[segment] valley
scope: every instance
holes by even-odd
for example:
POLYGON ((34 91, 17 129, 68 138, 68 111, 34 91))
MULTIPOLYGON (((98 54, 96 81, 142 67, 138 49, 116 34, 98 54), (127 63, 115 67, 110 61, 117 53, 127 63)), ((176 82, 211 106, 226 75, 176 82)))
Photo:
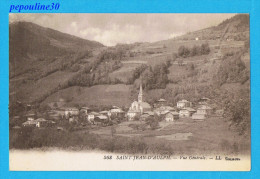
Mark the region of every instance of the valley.
POLYGON ((10 25, 9 30, 10 34, 9 99, 10 146, 14 148, 54 147, 58 146, 62 148, 73 147, 104 150, 112 152, 145 153, 172 153, 176 154, 221 152, 246 154, 250 153, 250 64, 249 29, 249 16, 245 14, 239 14, 215 26, 189 33, 169 39, 156 42, 139 42, 128 44, 120 44, 113 46, 105 46, 98 42, 87 40, 27 22, 17 22, 10 25), (146 115, 131 116, 132 106, 136 100, 148 108, 146 115), (193 119, 193 114, 198 112, 202 106, 210 108, 213 112, 201 121, 193 119), (37 119, 45 119, 48 123, 47 127, 36 126, 27 129, 32 112, 37 119), (167 113, 178 113, 180 119, 165 122, 167 113), (182 108, 177 105, 184 100, 188 100, 192 105, 182 108), (181 112, 190 106, 189 115, 183 118, 181 112), (155 112, 162 107, 174 108, 170 110, 163 109, 164 114, 155 112), (114 110, 117 115, 112 118, 110 113, 114 110), (201 103, 201 99, 210 99, 205 103, 201 103), (165 101, 164 105, 158 105, 160 100, 165 101), (24 131, 23 135, 19 137, 19 130, 24 131), (28 139, 28 143, 24 144, 20 142, 28 139), (46 137, 41 143, 37 140, 46 137), (222 111, 220 116, 217 111, 222 111))

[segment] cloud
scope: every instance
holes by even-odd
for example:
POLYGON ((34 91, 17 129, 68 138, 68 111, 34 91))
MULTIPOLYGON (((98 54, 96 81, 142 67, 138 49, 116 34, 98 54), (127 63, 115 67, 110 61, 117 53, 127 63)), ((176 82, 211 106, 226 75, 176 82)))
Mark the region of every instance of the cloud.
POLYGON ((112 46, 118 43, 150 42, 168 39, 189 32, 209 27, 218 24, 224 20, 235 15, 233 14, 71 14, 67 13, 51 14, 11 14, 9 16, 9 21, 10 23, 18 21, 27 21, 35 23, 42 26, 52 28, 59 31, 81 37, 86 39, 98 41, 108 46, 112 46))

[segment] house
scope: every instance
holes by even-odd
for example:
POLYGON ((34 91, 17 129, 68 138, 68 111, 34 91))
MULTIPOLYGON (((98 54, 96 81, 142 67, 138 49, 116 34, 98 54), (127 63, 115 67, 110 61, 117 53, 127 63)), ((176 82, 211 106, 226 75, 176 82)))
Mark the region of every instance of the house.
POLYGON ((80 112, 83 112, 84 114, 88 114, 89 108, 87 107, 82 107, 80 110, 80 112))
POLYGON ((181 109, 179 113, 179 117, 181 118, 185 117, 189 117, 193 115, 191 114, 193 114, 197 111, 195 109, 188 107, 181 109))
POLYGON ((213 111, 213 110, 210 106, 204 105, 202 106, 201 107, 197 109, 197 113, 201 114, 205 114, 207 116, 211 115, 213 111))
POLYGON ((130 121, 134 119, 135 116, 140 115, 140 114, 141 113, 136 110, 129 109, 128 113, 127 111, 127 116, 130 121))
POLYGON ((164 106, 165 105, 167 101, 164 99, 160 98, 160 99, 156 101, 155 106, 156 107, 164 106))
POLYGON ((49 117, 52 119, 54 119, 59 120, 63 118, 62 115, 61 115, 57 113, 52 112, 48 112, 49 117))
POLYGON ((165 114, 165 119, 164 117, 165 121, 169 122, 172 122, 178 119, 179 119, 179 113, 177 112, 169 112, 165 114))
POLYGON ((148 102, 143 102, 143 98, 142 85, 140 85, 140 88, 138 96, 138 101, 134 101, 131 105, 128 112, 127 111, 127 116, 129 120, 133 120, 133 118, 137 115, 141 115, 145 112, 147 111, 151 111, 152 108, 151 108, 150 104, 146 103, 148 102))
POLYGON ((189 111, 190 115, 190 116, 196 112, 196 110, 190 107, 186 107, 185 109, 189 111))
POLYGON ((55 109, 50 111, 49 110, 48 114, 50 118, 55 119, 62 119, 65 115, 65 110, 61 109, 55 109))
POLYGON ((160 115, 161 116, 163 116, 170 112, 169 110, 164 110, 166 111, 162 111, 160 115))
POLYGON ((206 119, 207 116, 211 115, 213 110, 212 109, 211 107, 204 105, 197 109, 197 112, 192 115, 192 119, 197 120, 202 120, 206 119))
POLYGON ((88 121, 93 123, 95 116, 101 115, 100 114, 96 112, 92 112, 87 115, 87 119, 88 121))
POLYGON ((107 120, 109 118, 107 116, 103 115, 100 115, 96 116, 96 117, 102 120, 107 120))
POLYGON ((107 116, 103 115, 97 115, 99 116, 95 116, 93 123, 93 124, 97 125, 101 125, 106 123, 108 118, 107 116))
POLYGON ((154 112, 152 111, 147 111, 142 114, 147 114, 151 116, 154 116, 154 112))
POLYGON ((74 107, 66 107, 68 108, 64 108, 65 114, 66 117, 79 115, 79 109, 78 109, 74 107))
POLYGON ((154 112, 152 111, 148 111, 144 112, 140 117, 140 120, 145 120, 149 117, 153 117, 154 116, 154 112))
POLYGON ((205 105, 211 100, 209 98, 203 97, 199 99, 199 104, 204 105, 205 105))
POLYGON ((183 100, 178 101, 177 104, 177 108, 181 109, 182 108, 191 107, 192 105, 192 103, 188 101, 183 99, 183 100))
POLYGON ((119 115, 124 113, 124 111, 120 108, 114 108, 110 110, 111 115, 115 114, 113 115, 119 115))
POLYGON ((36 127, 43 127, 47 125, 48 121, 43 118, 39 118, 35 120, 29 120, 25 122, 22 124, 25 128, 27 126, 36 127))
POLYGON ((28 126, 32 127, 36 127, 37 122, 33 120, 27 120, 26 122, 22 123, 23 128, 24 127, 28 127, 28 126))
POLYGON ((185 109, 181 109, 179 112, 179 117, 182 118, 186 117, 190 117, 191 115, 190 111, 184 108, 185 109))
POLYGON ((34 121, 37 122, 36 125, 36 127, 46 127, 48 123, 48 121, 43 118, 39 118, 34 121))
POLYGON ((99 112, 99 114, 106 115, 108 115, 109 111, 105 111, 107 110, 99 112))
POLYGON ((146 113, 145 113, 140 116, 140 120, 141 120, 145 121, 147 118, 151 116, 152 115, 150 115, 146 113))
POLYGON ((162 115, 166 114, 166 113, 171 111, 175 111, 175 108, 174 108, 170 106, 162 106, 158 108, 157 108, 154 110, 157 115, 162 115))
POLYGON ((33 111, 30 111, 26 113, 25 117, 26 117, 28 121, 33 121, 35 119, 36 115, 37 114, 33 111))

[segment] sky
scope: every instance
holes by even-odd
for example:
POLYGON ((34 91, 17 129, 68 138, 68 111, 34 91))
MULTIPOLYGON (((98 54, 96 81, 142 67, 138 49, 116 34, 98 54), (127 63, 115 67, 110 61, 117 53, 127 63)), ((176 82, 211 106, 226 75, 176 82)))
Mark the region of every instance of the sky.
POLYGON ((52 14, 43 13, 45 14, 36 13, 38 14, 28 13, 11 13, 9 16, 9 22, 11 23, 19 21, 23 21, 32 22, 42 26, 50 28, 86 39, 97 41, 107 46, 113 46, 119 43, 149 42, 153 42, 162 40, 166 40, 186 33, 217 25, 222 22, 222 21, 235 15, 236 14, 153 14, 85 14, 73 14, 65 13, 52 14))

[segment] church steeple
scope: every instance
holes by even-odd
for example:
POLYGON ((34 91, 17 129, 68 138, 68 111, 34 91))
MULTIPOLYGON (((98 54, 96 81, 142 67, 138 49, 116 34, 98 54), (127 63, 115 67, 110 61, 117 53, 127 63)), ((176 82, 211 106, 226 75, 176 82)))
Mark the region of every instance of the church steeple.
POLYGON ((142 87, 142 83, 140 83, 140 88, 138 96, 138 102, 143 102, 143 96, 142 87))

